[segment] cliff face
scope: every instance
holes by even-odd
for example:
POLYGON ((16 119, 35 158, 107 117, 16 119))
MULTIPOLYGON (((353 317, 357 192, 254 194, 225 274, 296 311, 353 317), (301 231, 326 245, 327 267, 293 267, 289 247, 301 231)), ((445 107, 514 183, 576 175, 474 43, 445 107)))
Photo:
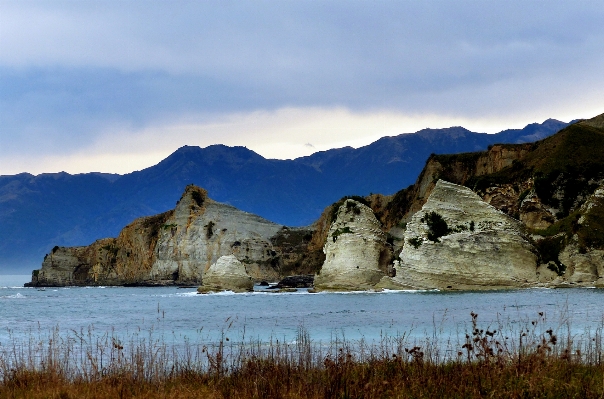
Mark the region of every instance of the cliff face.
POLYGON ((161 231, 161 227, 172 216, 173 212, 167 212, 162 214, 138 219, 123 229, 117 238, 109 238, 98 240, 89 246, 85 247, 56 247, 45 257, 40 270, 35 272, 32 278, 32 285, 62 286, 69 285, 119 285, 135 283, 164 284, 167 281, 150 281, 148 273, 155 259, 155 250, 161 231))
POLYGON ((275 257, 276 253, 269 240, 284 227, 227 205, 218 203, 208 198, 205 190, 190 186, 177 205, 173 215, 162 227, 163 231, 158 240, 155 259, 150 270, 150 279, 163 280, 168 278, 177 271, 179 280, 197 282, 202 274, 222 256, 234 254, 247 266, 250 274, 259 278, 278 279, 278 272, 270 267, 270 261, 275 257))
POLYGON ((380 260, 390 261, 390 256, 386 246, 386 240, 380 224, 369 207, 352 199, 346 199, 338 209, 336 218, 330 227, 324 249, 326 259, 319 274, 315 276, 314 285, 317 290, 362 290, 371 288, 376 285, 385 274, 380 267, 380 260))
POLYGON ((209 199, 206 191, 195 186, 188 186, 174 210, 155 216, 138 219, 123 229, 118 237, 100 240, 87 247, 56 248, 46 256, 41 269, 33 274, 32 285, 122 285, 127 284, 160 285, 178 284, 185 285, 196 285, 201 282, 203 274, 222 257, 233 255, 244 265, 248 274, 258 280, 276 280, 300 269, 313 273, 322 265, 323 257, 318 255, 316 249, 308 248, 313 233, 312 229, 291 229, 209 199))
MULTIPOLYGON (((528 155, 535 144, 520 144, 518 145, 494 145, 484 152, 467 153, 451 155, 431 155, 414 185, 400 191, 381 203, 381 205, 373 210, 380 216, 380 220, 387 230, 400 224, 409 222, 412 216, 422 208, 435 186, 436 182, 440 179, 462 185, 466 184, 480 177, 499 172, 514 165, 517 161, 528 155)), ((497 187, 491 187, 489 203, 500 201, 510 193, 497 187)), ((520 194, 518 186, 513 188, 516 198, 520 194)), ((506 203, 500 203, 505 206, 510 204, 506 203)))
MULTIPOLYGON (((558 255, 558 264, 566 268, 564 281, 575 284, 586 285, 604 286, 604 183, 588 199, 580 208, 574 234, 566 237, 568 243, 558 255)), ((562 236, 564 238, 563 234, 558 233, 558 237, 562 236)))
POLYGON ((485 202, 468 188, 439 180, 421 210, 413 215, 405 233, 406 242, 396 266, 396 275, 392 281, 402 286, 423 289, 486 289, 529 286, 537 283, 537 257, 534 249, 523 233, 520 223, 485 202))

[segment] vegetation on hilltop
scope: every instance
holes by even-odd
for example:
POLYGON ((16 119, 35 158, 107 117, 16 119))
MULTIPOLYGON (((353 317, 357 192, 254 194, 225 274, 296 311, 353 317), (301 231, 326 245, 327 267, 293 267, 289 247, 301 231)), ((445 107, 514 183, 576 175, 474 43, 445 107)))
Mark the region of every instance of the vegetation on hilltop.
MULTIPOLYGON (((369 202, 366 198, 360 196, 354 195, 345 196, 332 205, 331 204, 330 217, 330 224, 336 220, 338 211, 341 206, 349 199, 351 199, 367 206, 371 206, 369 202)), ((347 208, 349 211, 353 207, 354 203, 348 203, 347 208)))
MULTIPOLYGON (((386 205, 383 213, 387 216, 383 223, 390 226, 395 225, 406 216, 413 207, 413 202, 426 200, 418 196, 419 186, 431 179, 435 181, 440 178, 456 184, 464 185, 479 193, 484 193, 487 188, 505 184, 511 184, 520 187, 520 183, 533 178, 536 193, 543 203, 559 210, 558 219, 564 218, 582 204, 604 178, 604 129, 599 121, 604 119, 604 114, 595 118, 570 125, 556 134, 538 142, 529 144, 499 144, 481 152, 438 155, 432 153, 416 183, 395 193, 386 205), (513 161, 510 165, 492 173, 482 174, 478 172, 480 166, 485 167, 490 153, 496 149, 519 154, 518 159, 513 161), (427 170, 431 164, 431 171, 427 170)), ((527 196, 528 190, 521 190, 518 195, 527 196)))

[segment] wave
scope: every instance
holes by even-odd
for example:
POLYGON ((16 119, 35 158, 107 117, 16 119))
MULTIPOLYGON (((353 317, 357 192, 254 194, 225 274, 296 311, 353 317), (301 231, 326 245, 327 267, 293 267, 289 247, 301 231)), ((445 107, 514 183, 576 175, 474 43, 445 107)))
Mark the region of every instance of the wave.
POLYGON ((25 296, 20 293, 17 293, 13 295, 8 295, 0 297, 0 298, 7 299, 23 299, 27 297, 25 296))

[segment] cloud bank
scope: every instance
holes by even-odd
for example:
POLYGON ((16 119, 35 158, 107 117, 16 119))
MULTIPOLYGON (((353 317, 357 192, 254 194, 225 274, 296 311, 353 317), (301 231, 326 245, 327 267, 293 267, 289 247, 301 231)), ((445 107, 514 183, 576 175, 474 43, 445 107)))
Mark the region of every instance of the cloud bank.
POLYGON ((244 145, 268 157, 289 158, 308 154, 315 149, 304 145, 310 142, 318 150, 347 145, 364 145, 384 135, 411 132, 424 127, 442 127, 458 124, 480 131, 492 132, 554 117, 563 120, 592 116, 604 112, 604 9, 599 2, 482 2, 460 1, 426 2, 304 2, 239 1, 203 2, 182 1, 164 2, 112 1, 61 2, 57 1, 29 2, 0 0, 0 174, 67 170, 72 172, 96 170, 124 172, 148 166, 182 145, 244 145))

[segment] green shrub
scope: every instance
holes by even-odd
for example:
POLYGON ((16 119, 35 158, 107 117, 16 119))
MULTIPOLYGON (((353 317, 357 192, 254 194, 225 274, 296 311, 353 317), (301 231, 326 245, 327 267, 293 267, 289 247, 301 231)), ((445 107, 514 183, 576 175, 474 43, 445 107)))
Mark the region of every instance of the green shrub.
POLYGON ((416 249, 417 249, 422 245, 423 241, 421 237, 413 237, 415 238, 408 239, 408 243, 414 247, 416 249))
POLYGON ((559 220, 545 229, 537 230, 532 231, 536 234, 543 236, 549 237, 554 236, 560 233, 565 233, 569 238, 573 234, 577 232, 578 226, 578 221, 581 215, 579 211, 577 210, 562 219, 559 220))
POLYGON ((439 242, 439 238, 446 235, 450 234, 452 231, 448 226, 446 222, 442 216, 434 211, 432 211, 426 214, 425 214, 421 221, 426 223, 429 229, 427 236, 428 239, 434 242, 439 242))
POLYGON ((556 272, 558 276, 562 276, 564 275, 566 270, 566 266, 565 265, 561 263, 557 264, 552 262, 548 264, 547 268, 552 271, 556 272))
POLYGON ((556 236, 554 237, 547 237, 538 241, 534 242, 534 246, 539 251, 540 263, 547 264, 549 269, 556 272, 559 276, 563 275, 567 267, 559 261, 559 255, 566 243, 566 236, 556 236))
MULTIPOLYGON (((351 199, 370 207, 370 203, 364 198, 359 196, 354 195, 348 196, 343 197, 338 201, 332 205, 330 215, 330 224, 334 222, 337 217, 337 213, 339 209, 344 203, 346 200, 351 199)), ((347 211, 355 206, 357 205, 352 204, 347 206, 347 211)), ((360 209, 358 209, 358 212, 353 210, 356 214, 360 214, 360 209)))
POLYGON ((204 202, 204 198, 200 192, 195 190, 191 192, 191 196, 193 200, 194 200, 197 205, 197 206, 202 207, 202 206, 204 202))
POLYGON ((337 241, 337 237, 343 234, 349 234, 354 232, 350 229, 351 228, 347 226, 342 228, 336 229, 332 235, 333 242, 335 242, 337 241))
POLYGON ((209 239, 213 236, 214 232, 213 233, 213 228, 215 225, 216 224, 212 221, 211 221, 205 226, 206 228, 206 238, 209 239))
POLYGON ((352 211, 355 215, 359 215, 361 212, 356 202, 348 201, 346 203, 346 211, 347 213, 352 211))
POLYGON ((585 215, 585 219, 582 224, 578 226, 579 248, 585 251, 589 248, 600 249, 604 248, 604 200, 600 199, 595 199, 593 205, 585 215))
POLYGON ((531 190, 530 189, 526 189, 528 190, 524 190, 519 196, 518 201, 519 204, 527 197, 531 190))

